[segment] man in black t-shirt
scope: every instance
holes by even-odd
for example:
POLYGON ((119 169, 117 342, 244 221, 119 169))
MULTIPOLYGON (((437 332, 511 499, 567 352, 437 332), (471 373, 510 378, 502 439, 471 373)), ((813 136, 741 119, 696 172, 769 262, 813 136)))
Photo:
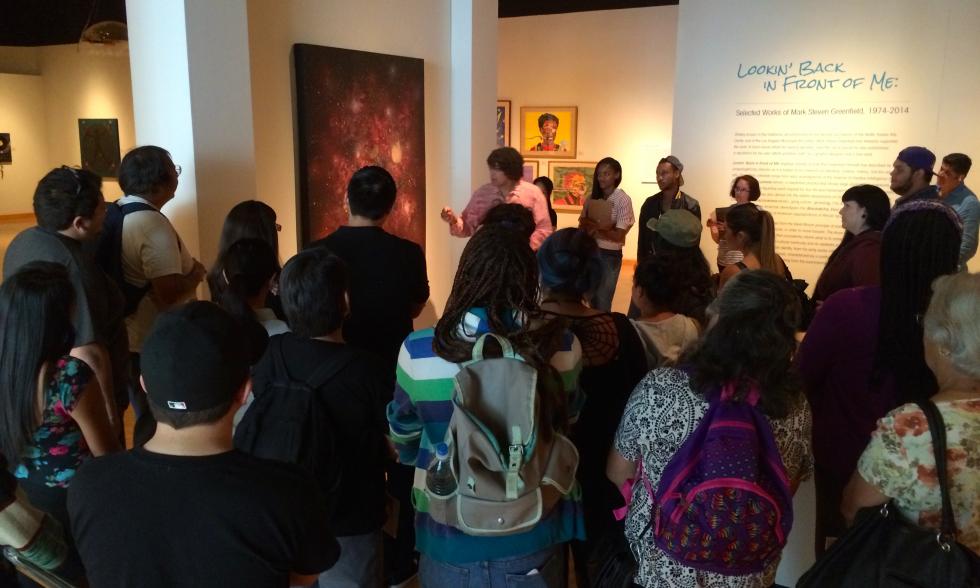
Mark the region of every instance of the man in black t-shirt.
MULTIPOLYGON (((350 315, 345 322, 343 330, 344 339, 353 345, 370 351, 383 360, 383 370, 389 382, 387 400, 391 399, 398 354, 402 343, 413 330, 413 321, 422 311, 430 294, 424 253, 419 245, 386 232, 382 227, 395 203, 397 191, 393 178, 384 168, 368 165, 354 173, 348 185, 347 200, 349 223, 312 245, 326 247, 346 262, 349 276, 350 315)), ((390 460, 387 466, 389 493, 400 502, 397 539, 386 538, 385 563, 389 584, 397 586, 413 575, 417 569, 413 517, 414 510, 410 498, 414 469, 390 460)))
POLYGON ((142 348, 141 369, 150 409, 158 422, 154 436, 141 448, 94 459, 81 467, 69 490, 68 503, 72 530, 92 587, 257 586, 309 585, 338 559, 339 549, 328 528, 327 514, 313 477, 292 465, 255 459, 232 449, 232 418, 249 391, 248 367, 240 325, 222 309, 209 302, 192 302, 159 315, 142 348))
POLYGON ((330 424, 333 452, 300 456, 299 463, 307 463, 318 472, 339 472, 339 487, 328 491, 327 501, 334 509, 330 525, 342 548, 341 559, 320 577, 320 586, 357 586, 363 588, 379 588, 382 578, 382 526, 385 520, 385 470, 387 421, 384 409, 392 394, 389 378, 374 355, 345 343, 341 329, 347 310, 347 272, 343 261, 326 249, 318 247, 301 252, 287 262, 280 277, 280 298, 292 332, 271 338, 266 353, 253 370, 255 401, 248 411, 262 410, 266 406, 264 395, 289 393, 289 389, 275 386, 297 381, 313 388, 319 402, 313 403, 313 410, 324 410, 311 418, 330 424))
POLYGON ((344 325, 343 335, 349 343, 372 352, 384 360, 393 381, 399 346, 413 329, 413 319, 419 315, 429 297, 429 289, 424 253, 419 245, 386 232, 382 227, 396 201, 396 185, 391 175, 380 166, 367 166, 354 173, 348 185, 347 198, 349 223, 310 246, 325 246, 347 264, 350 283, 350 315, 344 325))

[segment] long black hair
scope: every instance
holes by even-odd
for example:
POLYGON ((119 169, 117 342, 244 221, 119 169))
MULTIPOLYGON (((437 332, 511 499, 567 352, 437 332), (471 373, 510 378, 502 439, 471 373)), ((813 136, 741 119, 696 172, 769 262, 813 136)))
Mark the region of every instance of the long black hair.
POLYGON ((234 242, 219 259, 218 265, 222 268, 221 280, 226 284, 219 296, 218 303, 234 317, 242 326, 247 338, 250 365, 257 363, 266 349, 268 336, 248 300, 260 294, 273 278, 279 275, 281 269, 272 249, 264 239, 246 238, 234 242))
POLYGON ((606 197, 595 178, 598 174, 600 169, 603 165, 609 166, 617 175, 617 179, 615 183, 615 187, 619 186, 622 180, 622 166, 617 160, 611 157, 605 157, 598 162, 594 170, 591 198, 594 200, 601 200, 606 198, 606 197))
MULTIPOLYGON (((516 232, 500 226, 484 226, 470 239, 463 251, 444 313, 434 328, 433 349, 439 357, 451 362, 460 363, 471 359, 474 332, 464 332, 464 318, 471 309, 484 308, 490 332, 508 338, 517 353, 541 372, 551 372, 550 358, 558 350, 565 327, 563 321, 547 320, 538 304, 538 268, 536 258, 526 238, 516 232)), ((541 422, 558 427, 564 426, 565 399, 562 391, 549 388, 539 395, 541 422)), ((543 427, 542 431, 550 431, 550 427, 543 427)))
POLYGON ((759 408, 772 418, 784 418, 802 398, 802 384, 791 363, 796 347, 795 335, 801 316, 799 300, 789 283, 778 275, 762 270, 747 270, 739 273, 722 290, 710 309, 714 321, 696 347, 685 355, 678 363, 692 366, 691 387, 706 397, 725 384, 733 382, 736 386, 735 399, 744 399, 754 384, 760 392, 759 408))
POLYGON ((873 389, 879 389, 887 372, 895 379, 898 404, 929 398, 938 390, 937 382, 925 362, 921 318, 927 309, 931 294, 931 285, 937 277, 954 273, 957 269, 962 230, 962 224, 954 211, 938 201, 914 201, 895 208, 883 232, 880 258, 881 296, 877 345, 874 356, 871 383, 873 389))
POLYGON ((19 462, 24 446, 29 444, 38 425, 37 416, 39 409, 37 398, 39 376, 43 367, 68 353, 73 346, 74 332, 71 321, 74 293, 65 266, 52 262, 36 261, 26 265, 4 281, 0 289, 0 450, 12 464, 19 462))
POLYGON ((242 239, 251 238, 261 239, 267 242, 271 248, 277 261, 279 257, 278 228, 276 212, 268 205, 263 202, 255 200, 248 200, 236 204, 229 212, 224 221, 220 237, 217 260, 208 274, 208 284, 213 302, 219 302, 225 286, 225 281, 222 277, 223 267, 220 259, 232 244, 242 239))

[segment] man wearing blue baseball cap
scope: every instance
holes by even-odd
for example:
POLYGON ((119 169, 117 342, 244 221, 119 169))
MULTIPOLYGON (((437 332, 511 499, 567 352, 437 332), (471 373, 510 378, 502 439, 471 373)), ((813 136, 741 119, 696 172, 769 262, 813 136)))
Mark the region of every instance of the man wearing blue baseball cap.
POLYGON ((890 189, 900 196, 894 203, 895 207, 917 199, 938 199, 938 192, 935 186, 931 185, 936 159, 935 155, 928 148, 917 146, 910 146, 902 150, 895 161, 890 176, 890 189))

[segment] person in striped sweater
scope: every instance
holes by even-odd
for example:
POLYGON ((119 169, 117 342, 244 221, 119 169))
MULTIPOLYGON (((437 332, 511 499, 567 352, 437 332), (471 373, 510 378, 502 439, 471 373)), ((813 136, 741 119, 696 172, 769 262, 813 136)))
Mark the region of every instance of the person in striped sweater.
POLYGON ((474 340, 487 331, 506 337, 524 360, 542 369, 549 364, 561 375, 565 397, 540 396, 539 422, 559 429, 576 419, 581 403, 577 381, 581 367, 581 345, 561 321, 545 319, 538 305, 538 265, 526 238, 502 226, 482 227, 465 247, 445 311, 435 327, 415 332, 404 341, 399 354, 395 395, 386 412, 400 462, 416 466, 415 489, 417 547, 421 555, 420 574, 423 586, 479 585, 472 582, 479 573, 487 586, 500 585, 511 575, 538 575, 536 586, 564 586, 566 570, 564 542, 584 538, 580 491, 576 488, 566 495, 532 529, 516 534, 494 537, 467 535, 455 528, 437 523, 428 513, 428 502, 424 491, 426 470, 434 456, 434 446, 444 440, 453 409, 454 378, 462 363, 470 359, 474 340))

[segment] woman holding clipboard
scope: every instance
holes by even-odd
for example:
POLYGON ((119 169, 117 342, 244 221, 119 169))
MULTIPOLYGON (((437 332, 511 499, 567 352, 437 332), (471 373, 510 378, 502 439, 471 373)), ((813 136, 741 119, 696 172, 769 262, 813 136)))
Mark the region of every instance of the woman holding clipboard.
POLYGON ((611 311, 612 302, 622 263, 622 251, 627 234, 635 222, 631 198, 619 186, 622 179, 622 167, 618 161, 610 157, 605 157, 597 163, 594 173, 592 192, 585 202, 579 220, 579 227, 595 238, 599 246, 600 254, 605 270, 602 280, 591 300, 592 308, 607 312, 611 311))

